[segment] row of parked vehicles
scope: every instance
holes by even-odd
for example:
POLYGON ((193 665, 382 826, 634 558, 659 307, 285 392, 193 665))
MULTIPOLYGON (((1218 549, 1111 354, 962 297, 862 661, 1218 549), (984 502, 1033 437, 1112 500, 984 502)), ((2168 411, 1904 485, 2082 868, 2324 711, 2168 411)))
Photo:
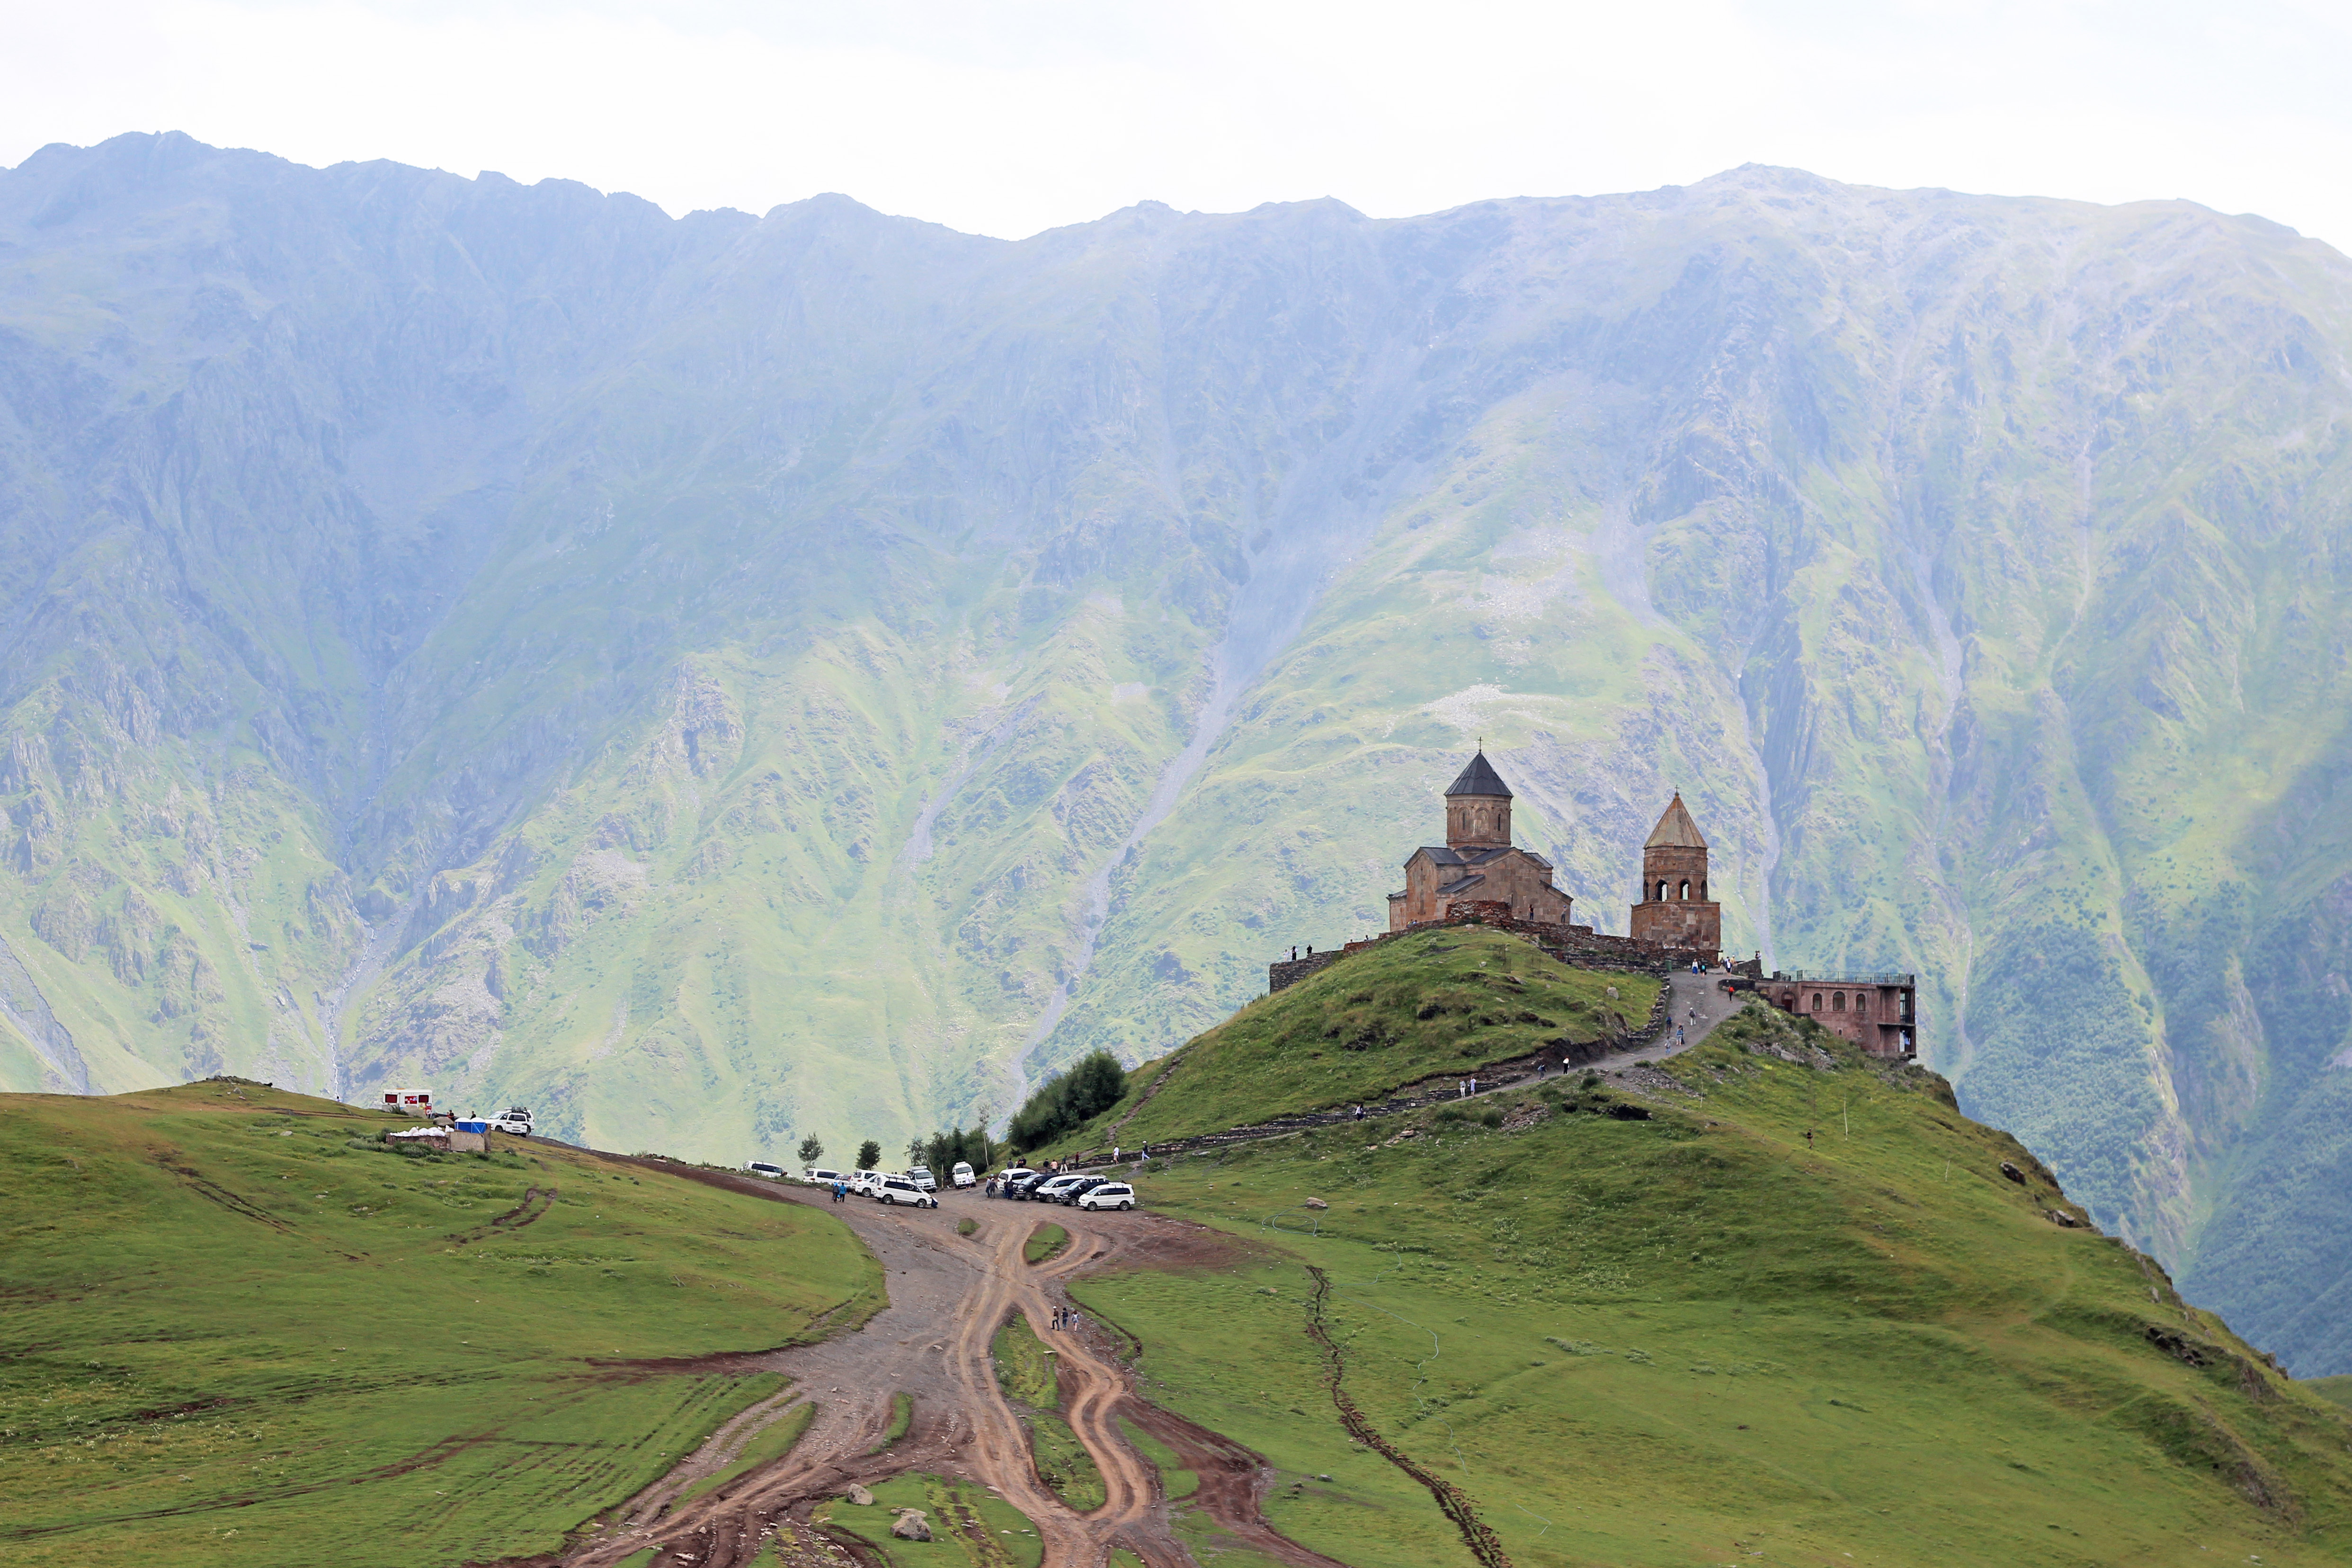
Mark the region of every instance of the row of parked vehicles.
MULTIPOLYGON (((844 1172, 812 1165, 796 1177, 781 1166, 754 1160, 746 1165, 750 1173, 777 1181, 797 1180, 825 1188, 842 1183, 851 1194, 887 1204, 937 1208, 938 1181, 930 1171, 920 1166, 900 1173, 874 1171, 844 1172)), ((1075 1174, 1055 1175, 1018 1166, 997 1178, 1000 1194, 1011 1199, 1051 1202, 1089 1209, 1133 1210, 1137 1202, 1132 1184, 1097 1175, 1075 1174)), ((958 1163, 949 1176, 953 1188, 969 1189, 979 1184, 979 1178, 968 1163, 958 1163)))
POLYGON ((1084 1174, 1051 1175, 1025 1168, 1014 1168, 999 1178, 1000 1194, 1016 1201, 1043 1201, 1087 1209, 1131 1210, 1135 1205, 1135 1193, 1132 1184, 1100 1175, 1084 1174))

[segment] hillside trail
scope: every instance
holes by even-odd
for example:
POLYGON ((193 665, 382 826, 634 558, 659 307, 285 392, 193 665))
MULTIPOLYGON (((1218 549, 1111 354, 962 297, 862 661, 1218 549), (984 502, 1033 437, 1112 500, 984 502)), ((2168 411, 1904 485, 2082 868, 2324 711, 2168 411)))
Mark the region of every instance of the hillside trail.
MULTIPOLYGON (((621 1510, 613 1527, 541 1563, 549 1568, 613 1568, 652 1547, 651 1568, 745 1568, 769 1549, 786 1568, 878 1559, 807 1524, 814 1505, 903 1473, 926 1473, 986 1487, 1032 1521, 1045 1548, 1041 1568, 1097 1568, 1121 1547, 1152 1568, 1190 1568, 1195 1560, 1174 1535, 1156 1468, 1135 1452, 1119 1426, 1127 1420, 1169 1446, 1202 1480, 1193 1500, 1234 1543, 1293 1568, 1340 1568, 1272 1530, 1260 1508, 1272 1471, 1250 1450, 1141 1399, 1108 1331, 1097 1323, 1077 1333, 1051 1328, 1068 1280, 1099 1268, 1210 1261, 1230 1244, 1198 1226, 1147 1213, 1108 1214, 985 1200, 970 1192, 942 1194, 939 1210, 888 1209, 861 1198, 834 1205, 824 1192, 641 1157, 630 1163, 757 1197, 824 1207, 846 1222, 883 1268, 888 1303, 860 1330, 813 1344, 664 1365, 662 1371, 778 1372, 794 1380, 784 1392, 741 1413, 621 1510), (1071 1509, 1038 1478, 1022 1416, 997 1385, 992 1355, 994 1335, 1016 1311, 1055 1355, 1066 1420, 1102 1472, 1107 1500, 1089 1513, 1071 1509), (814 1406, 808 1428, 784 1457, 696 1492, 735 1463, 759 1432, 804 1401, 814 1406), (1043 1264, 1028 1265, 1023 1251, 1035 1226, 1050 1220, 1071 1233, 1066 1247, 1043 1264), (887 1442, 898 1394, 914 1402, 906 1434, 887 1442), (976 1221, 971 1237, 955 1234, 959 1216, 976 1221)), ((1717 975, 1670 974, 1670 1020, 1661 1038, 1591 1064, 1618 1079, 1696 1044, 1746 1002, 1721 992, 1717 975)), ((1011 1562, 977 1517, 932 1516, 933 1531, 962 1532, 977 1552, 1011 1562)), ((1478 1094, 1507 1093, 1537 1080, 1525 1069, 1478 1094)), ((1236 1129, 1231 1136, 1284 1136, 1282 1130, 1236 1129)))
MULTIPOLYGON (((611 1568, 652 1547, 650 1568, 744 1568, 772 1544, 785 1564, 843 1563, 845 1542, 807 1525, 815 1504, 909 1471, 974 1482, 993 1491, 1034 1523, 1044 1546, 1043 1568, 1097 1568, 1122 1547, 1153 1568, 1189 1568, 1194 1560, 1173 1534, 1157 1469, 1134 1451, 1118 1425, 1126 1418, 1167 1442, 1203 1480, 1195 1500, 1224 1532, 1265 1556, 1302 1568, 1337 1567, 1272 1531, 1258 1508, 1272 1474, 1257 1456, 1140 1400, 1109 1332, 1055 1332, 1051 1323, 1071 1278, 1108 1265, 1203 1261, 1229 1245, 1195 1226, 1147 1213, 1100 1214, 988 1201, 971 1194, 943 1194, 940 1210, 889 1209, 858 1198, 835 1205, 822 1193, 648 1160, 654 1169, 760 1197, 825 1207, 847 1223, 884 1267, 889 1303, 860 1330, 814 1344, 707 1360, 709 1371, 782 1373, 795 1381, 784 1393, 743 1413, 621 1510, 615 1525, 546 1563, 570 1568, 611 1568), (1080 1514, 1039 1480, 1020 1415, 997 1386, 992 1353, 995 1333, 1017 1311, 1055 1356, 1066 1421, 1100 1469, 1108 1496, 1100 1508, 1080 1514), (697 1496, 695 1488, 734 1464, 752 1436, 804 1398, 814 1406, 809 1426, 785 1456, 697 1496), (1033 1267, 1023 1251, 1035 1226, 1051 1219, 1071 1234, 1062 1253, 1033 1267), (912 1420, 904 1436, 885 1446, 897 1394, 912 1396, 912 1420), (977 1222, 972 1237, 955 1235, 959 1215, 977 1222)), ((977 1517, 930 1516, 935 1533, 963 1532, 984 1560, 1003 1551, 977 1517)))
MULTIPOLYGON (((1137 1164, 1146 1153, 1154 1158, 1297 1134, 1320 1127, 1377 1120, 1447 1104, 1517 1091, 1582 1068, 1596 1071, 1639 1094, 1664 1087, 1663 1077, 1641 1070, 1696 1046, 1748 1003, 1753 993, 1725 993, 1722 973, 1677 971, 1665 975, 1669 1014, 1662 1035, 1649 1043, 1607 1053, 1590 1060, 1563 1068, 1557 1050, 1543 1050, 1514 1061, 1489 1064, 1475 1074, 1478 1088, 1475 1095, 1448 1087, 1444 1078, 1418 1080, 1386 1100, 1365 1104, 1360 1119, 1351 1110, 1294 1113, 1215 1132, 1157 1141, 1119 1152, 1119 1164, 1137 1164)), ((1101 1169, 1112 1163, 1097 1151, 1065 1163, 1066 1170, 1101 1169)), ((1176 1070, 1173 1063, 1153 1083, 1154 1089, 1176 1070)), ((1474 1074, 1464 1070, 1454 1079, 1465 1087, 1474 1074)))

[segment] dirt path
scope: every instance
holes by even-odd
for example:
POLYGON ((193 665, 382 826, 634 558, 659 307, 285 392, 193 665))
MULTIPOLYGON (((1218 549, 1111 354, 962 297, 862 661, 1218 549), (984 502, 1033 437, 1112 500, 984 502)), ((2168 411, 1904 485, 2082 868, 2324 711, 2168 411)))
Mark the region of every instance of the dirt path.
MULTIPOLYGON (((1725 994, 1720 973, 1696 974, 1682 970, 1666 975, 1667 1016, 1662 1034, 1647 1043, 1615 1050, 1595 1046, 1554 1047, 1515 1059, 1489 1063, 1477 1070, 1475 1094, 1458 1094, 1454 1086, 1470 1081, 1469 1072, 1450 1073, 1403 1086, 1385 1100, 1365 1103, 1363 1120, 1369 1121, 1525 1089, 1560 1075, 1568 1055, 1567 1071, 1588 1068, 1618 1080, 1618 1087, 1646 1092, 1641 1069, 1696 1046, 1748 1003, 1749 994, 1725 994)), ((1277 1115, 1262 1122, 1210 1133, 1158 1141, 1125 1152, 1121 1163, 1132 1163, 1144 1152, 1154 1158, 1285 1136, 1356 1120, 1351 1111, 1335 1110, 1277 1115)), ((1110 1162, 1097 1151, 1066 1163, 1066 1170, 1106 1169, 1110 1162)), ((1176 1069, 1172 1064, 1154 1081, 1154 1089, 1176 1069)))
POLYGON ((1098 1214, 947 1194, 939 1211, 885 1208, 860 1198, 833 1205, 822 1192, 662 1163, 668 1173, 772 1199, 824 1205, 847 1222, 885 1267, 890 1304, 861 1331, 815 1344, 728 1360, 730 1370, 782 1372, 796 1380, 785 1393, 735 1418, 678 1468, 629 1502, 617 1523, 556 1560, 568 1568, 609 1568, 652 1546, 656 1568, 744 1568, 774 1536, 790 1562, 841 1563, 854 1559, 805 1524, 814 1503, 910 1470, 977 1482, 1032 1520, 1045 1545, 1044 1568, 1096 1568, 1121 1546, 1155 1568, 1191 1568, 1193 1560, 1172 1532, 1155 1468, 1134 1452, 1118 1426, 1123 1416, 1167 1442, 1203 1477, 1197 1500, 1225 1531, 1271 1558, 1304 1568, 1340 1568, 1274 1532, 1258 1509, 1271 1474, 1254 1453, 1141 1401, 1108 1333, 1051 1331, 1066 1280, 1116 1262, 1150 1263, 1225 1245, 1204 1242, 1195 1227, 1150 1214, 1098 1214), (1039 1480, 1021 1419, 995 1384, 991 1345, 999 1327, 1016 1310, 1057 1356, 1068 1424, 1096 1460, 1108 1491, 1104 1506, 1081 1515, 1039 1480), (815 1406, 809 1427, 789 1454, 696 1498, 687 1493, 735 1461, 756 1432, 804 1398, 815 1406), (1045 1265, 1027 1266, 1022 1250, 1034 1226, 1049 1219, 1071 1232, 1071 1243, 1045 1265), (913 1420, 905 1436, 881 1452, 898 1392, 913 1396, 913 1420), (978 1222, 973 1237, 955 1235, 959 1216, 978 1222))
MULTIPOLYGON (((1195 1227, 1149 1214, 1111 1215, 983 1199, 970 1192, 942 1194, 940 1210, 886 1208, 858 1197, 834 1205, 822 1191, 646 1160, 652 1169, 766 1198, 827 1207, 851 1226, 884 1268, 889 1304, 860 1331, 810 1346, 724 1358, 729 1371, 777 1371, 795 1380, 784 1393, 737 1415, 677 1468, 627 1503, 615 1524, 548 1564, 570 1568, 610 1568, 652 1546, 654 1568, 745 1568, 772 1539, 788 1565, 874 1562, 871 1553, 808 1528, 814 1504, 910 1470, 974 1482, 992 1490, 1034 1522, 1045 1545, 1043 1568, 1099 1568, 1114 1547, 1129 1549, 1152 1568, 1192 1568, 1193 1559, 1173 1533, 1156 1473, 1118 1430, 1124 1418, 1170 1446, 1202 1479, 1194 1505, 1209 1510, 1221 1531, 1269 1559, 1301 1568, 1344 1568, 1275 1532, 1260 1510, 1271 1471, 1245 1447, 1141 1400, 1108 1332, 1056 1333, 1049 1327, 1067 1280, 1100 1267, 1180 1260, 1224 1245, 1195 1227), (1100 1468, 1108 1495, 1102 1508, 1081 1515, 1039 1480, 1020 1417, 995 1384, 991 1345, 999 1328, 1016 1310, 1057 1354, 1068 1423, 1100 1468), (808 1429, 786 1456, 694 1497, 695 1486, 733 1464, 760 1430, 804 1400, 815 1407, 808 1429), (1071 1243, 1045 1265, 1026 1265, 1022 1249, 1034 1226, 1049 1219, 1071 1232, 1071 1243), (883 1448, 898 1393, 913 1397, 912 1423, 903 1437, 883 1448), (971 1237, 955 1234, 959 1216, 978 1222, 971 1237)), ((1746 1000, 1723 995, 1715 975, 1670 976, 1670 1020, 1662 1038, 1590 1064, 1618 1079, 1698 1043, 1746 1000)), ((1342 1118, 1297 1117, 1167 1148, 1281 1135, 1342 1118)), ((1538 1080, 1534 1062, 1509 1065, 1480 1094, 1507 1092, 1538 1080)), ((1388 1114, 1449 1095, 1381 1106, 1388 1114)))

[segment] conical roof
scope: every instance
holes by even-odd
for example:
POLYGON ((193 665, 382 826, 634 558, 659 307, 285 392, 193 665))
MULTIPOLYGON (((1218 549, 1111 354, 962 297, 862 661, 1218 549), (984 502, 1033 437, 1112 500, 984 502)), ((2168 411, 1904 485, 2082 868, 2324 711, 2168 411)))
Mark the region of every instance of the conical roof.
POLYGON ((1665 847, 1706 848, 1706 842, 1676 792, 1645 844, 1644 848, 1665 847))
POLYGON ((1511 798, 1512 794, 1480 750, 1444 793, 1447 796, 1470 795, 1511 798))

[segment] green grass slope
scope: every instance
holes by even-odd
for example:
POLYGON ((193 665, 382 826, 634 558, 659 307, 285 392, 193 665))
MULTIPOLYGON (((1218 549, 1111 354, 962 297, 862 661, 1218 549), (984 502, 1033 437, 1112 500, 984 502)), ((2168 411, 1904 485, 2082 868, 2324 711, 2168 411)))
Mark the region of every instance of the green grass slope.
POLYGON ((2217 1319, 2183 1303, 2160 1268, 2113 1238, 2050 1217, 2078 1211, 2019 1143, 1958 1113, 1940 1078, 1870 1062, 1811 1025, 1756 1007, 1673 1063, 1643 1121, 1594 1113, 1596 1092, 1573 1085, 1500 1097, 1500 1129, 1442 1111, 1183 1159, 1145 1179, 1149 1204, 1236 1238, 1223 1266, 1100 1276, 1077 1290, 1088 1306, 1139 1338, 1148 1394, 1256 1448, 1280 1469, 1267 1512, 1292 1537, 1363 1568, 1420 1568, 1474 1561, 1421 1480, 1350 1438, 1325 1379, 1335 1353, 1344 1392, 1379 1436, 1428 1475, 1459 1488, 1517 1565, 1852 1563, 2011 1565, 2245 1561, 2333 1564, 2352 1553, 2352 1418, 2274 1371, 2217 1319))
POLYGON ((373 1142, 392 1119, 247 1084, 218 1080, 108 1099, 0 1096, 0 1252, 7 1259, 0 1358, 0 1557, 14 1564, 372 1564, 414 1568, 538 1552, 667 1469, 718 1423, 779 1383, 704 1367, 697 1358, 772 1347, 816 1327, 858 1321, 883 1300, 876 1265, 843 1226, 821 1211, 763 1202, 573 1152, 530 1144, 487 1156, 404 1157, 373 1142))
POLYGON ((1328 1109, 1383 1098, 1399 1086, 1434 1075, 1463 1074, 1546 1047, 1591 1041, 1645 1022, 1661 984, 1646 975, 1580 970, 1562 964, 1521 938, 1477 927, 1423 931, 1346 959, 1279 993, 1261 997, 1170 1056, 1130 1070, 1129 1094, 1070 1143, 1108 1142, 1114 1126, 1124 1147, 1222 1130, 1287 1112, 1328 1109))

